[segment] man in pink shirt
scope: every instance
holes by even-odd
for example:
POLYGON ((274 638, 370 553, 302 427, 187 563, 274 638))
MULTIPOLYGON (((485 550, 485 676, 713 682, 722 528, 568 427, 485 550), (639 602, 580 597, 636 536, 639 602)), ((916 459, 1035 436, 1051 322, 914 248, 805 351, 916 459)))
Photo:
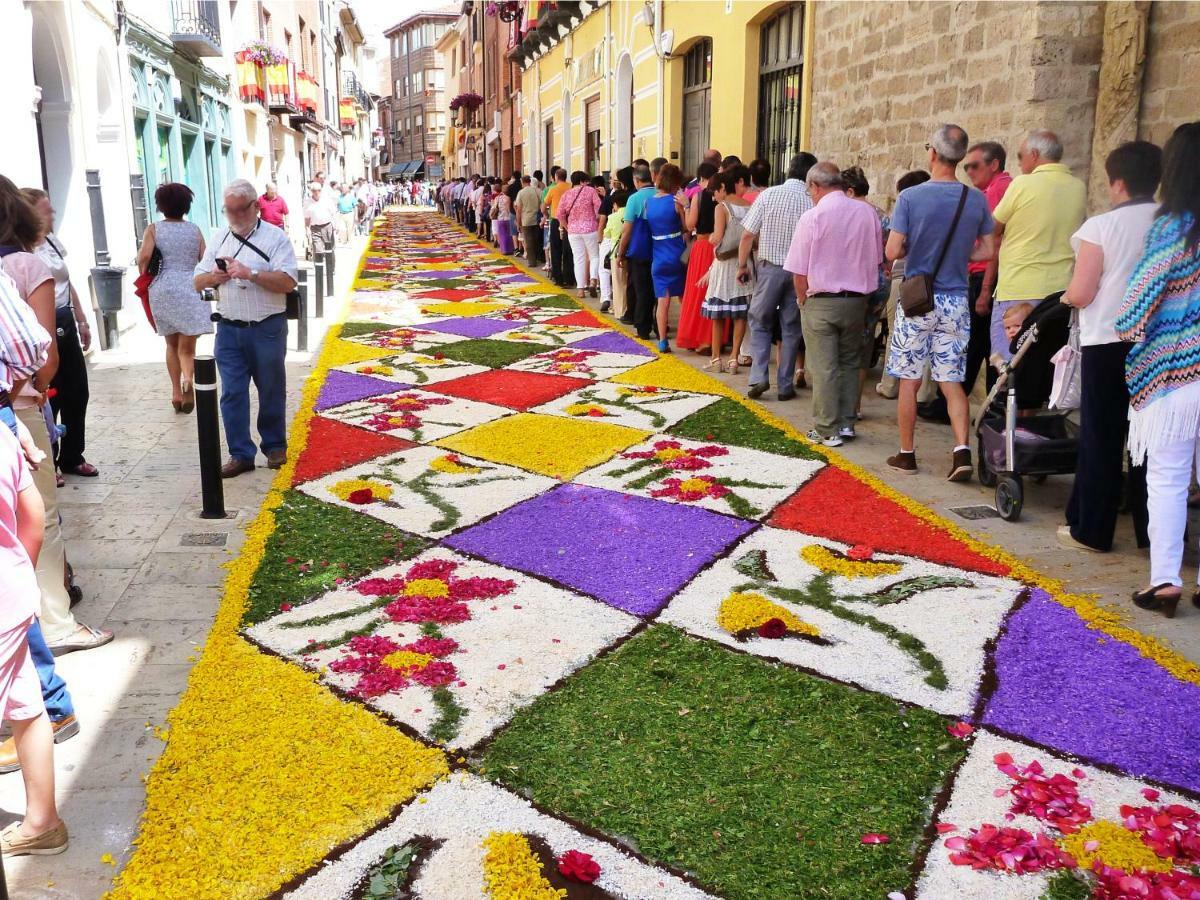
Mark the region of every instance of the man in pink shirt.
POLYGON ((868 295, 878 289, 882 250, 882 234, 878 215, 871 206, 846 196, 839 168, 830 161, 813 165, 807 176, 808 191, 816 205, 798 221, 784 266, 793 275, 806 349, 806 366, 811 377, 814 427, 808 434, 809 439, 832 448, 855 436, 854 426, 858 392, 858 376, 868 295))

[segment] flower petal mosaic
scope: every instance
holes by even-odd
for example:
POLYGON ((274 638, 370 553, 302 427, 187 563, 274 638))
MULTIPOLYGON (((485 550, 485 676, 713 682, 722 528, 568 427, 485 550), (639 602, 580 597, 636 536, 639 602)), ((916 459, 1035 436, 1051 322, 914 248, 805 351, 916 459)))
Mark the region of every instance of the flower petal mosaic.
POLYGON ((115 898, 356 898, 376 882, 421 900, 596 897, 689 900, 704 898, 1151 898, 1200 898, 1200 670, 1187 660, 878 483, 713 379, 622 331, 433 213, 388 213, 378 220, 341 325, 327 337, 292 430, 290 455, 232 567, 219 613, 188 688, 164 731, 168 746, 147 782, 147 806, 134 852, 112 887, 115 898))

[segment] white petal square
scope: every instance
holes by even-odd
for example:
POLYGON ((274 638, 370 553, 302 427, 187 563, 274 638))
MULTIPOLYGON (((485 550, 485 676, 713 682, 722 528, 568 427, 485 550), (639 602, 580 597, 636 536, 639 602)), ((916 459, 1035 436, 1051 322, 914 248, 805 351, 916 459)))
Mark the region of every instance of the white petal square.
POLYGON ((529 298, 518 295, 513 304, 507 309, 487 314, 486 317, 522 324, 531 324, 571 314, 572 310, 554 307, 544 307, 528 302, 529 298))
MULTIPOLYGON (((1047 777, 1062 774, 1077 782, 1080 800, 1091 803, 1092 821, 1107 821, 1121 826, 1121 805, 1140 807, 1178 803, 1197 810, 1196 801, 1164 789, 1153 803, 1141 794, 1147 783, 1106 772, 1053 754, 1045 750, 980 730, 976 734, 967 758, 958 771, 949 800, 937 821, 958 826, 957 830, 937 835, 915 889, 918 900, 941 900, 952 897, 978 897, 993 900, 1039 900, 1048 888, 1049 876, 1043 873, 1017 874, 973 870, 970 866, 952 864, 945 841, 957 837, 969 837, 971 830, 985 824, 1022 829, 1035 836, 1041 833, 1054 840, 1062 834, 1031 815, 1017 814, 1008 819, 1014 798, 1007 791, 996 797, 996 791, 1009 788, 1015 783, 997 768, 994 758, 998 753, 1008 753, 1019 770, 1035 760, 1041 764, 1047 777), (1077 769, 1084 773, 1083 779, 1072 773, 1077 769)), ((1103 856, 1103 840, 1097 850, 1103 856)))
POLYGON ((556 486, 557 480, 505 465, 453 454, 435 447, 418 446, 398 453, 380 457, 299 485, 297 489, 319 500, 370 515, 408 532, 430 537, 442 537, 556 486), (355 479, 367 479, 385 486, 391 491, 387 500, 358 504, 342 499, 336 490, 339 485, 355 479))
POLYGON ((598 383, 563 396, 531 410, 531 412, 568 417, 590 416, 585 407, 597 406, 605 415, 597 415, 595 420, 650 431, 662 431, 721 398, 715 395, 694 393, 664 388, 649 388, 603 382, 598 383))
MULTIPOLYGON (((543 321, 524 325, 495 336, 491 339, 510 342, 537 344, 555 347, 560 347, 606 333, 607 329, 600 327, 590 327, 573 325, 555 324, 543 321)), ((559 310, 559 314, 570 314, 559 310)))
POLYGON ((984 668, 987 641, 994 636, 1023 588, 1011 580, 964 572, 917 559, 890 554, 876 554, 875 561, 896 563, 901 567, 896 572, 868 577, 829 576, 827 580, 834 603, 843 616, 869 617, 873 625, 848 620, 814 604, 811 593, 821 582, 821 571, 801 557, 801 550, 814 544, 841 552, 847 545, 766 526, 746 538, 730 554, 699 575, 674 598, 659 618, 693 633, 754 654, 800 666, 822 675, 950 715, 968 716, 973 710, 984 668), (717 624, 722 603, 735 592, 761 595, 818 630, 823 644, 799 637, 768 638, 753 634, 743 641, 717 624), (945 687, 933 686, 929 667, 897 641, 902 635, 918 639, 944 673, 945 687), (889 589, 907 593, 904 583, 916 578, 945 578, 896 602, 873 602, 870 596, 889 589), (762 561, 772 577, 764 579, 747 574, 748 561, 762 561), (795 589, 810 595, 809 600, 783 599, 795 589))
POLYGON ((438 332, 404 325, 393 328, 382 329, 375 332, 347 337, 347 341, 368 346, 394 350, 398 353, 427 350, 431 348, 464 340, 463 336, 438 332))
POLYGON ((451 399, 442 395, 414 389, 376 396, 324 410, 321 414, 355 426, 419 443, 435 441, 456 433, 509 415, 512 411, 504 407, 460 398, 451 399))
POLYGON ((527 357, 507 367, 515 370, 565 375, 596 380, 604 380, 646 363, 645 356, 564 347, 527 357))
POLYGON ((427 353, 413 352, 400 354, 396 356, 356 363, 337 367, 339 371, 355 374, 361 374, 403 385, 422 386, 487 371, 487 367, 464 362, 440 355, 435 349, 427 353))
MULTIPOLYGON (((494 598, 464 600, 470 618, 438 625, 440 636, 457 642, 459 649, 441 658, 455 667, 458 675, 446 686, 463 713, 453 734, 442 741, 449 747, 470 748, 508 722, 512 715, 637 626, 638 619, 604 604, 495 565, 471 559, 444 548, 434 548, 409 561, 388 566, 368 575, 368 579, 407 577, 414 565, 432 560, 453 562, 454 579, 491 578, 514 582, 513 588, 494 598)), ((316 649, 353 631, 384 637, 401 646, 415 642, 424 635, 421 623, 392 622, 374 595, 361 593, 352 585, 344 585, 312 601, 249 628, 248 635, 278 653, 320 671, 323 680, 350 693, 359 683, 358 673, 334 671, 328 664, 354 654, 349 643, 325 649, 316 649)), ((360 701, 386 713, 433 740, 441 715, 432 689, 414 682, 398 690, 360 701)))
POLYGON ((556 857, 573 849, 587 854, 599 864, 602 873, 594 884, 611 895, 630 900, 716 900, 713 896, 675 875, 635 857, 631 853, 534 808, 527 800, 474 775, 455 773, 406 805, 394 821, 362 840, 285 896, 291 900, 348 900, 355 885, 373 868, 385 851, 421 837, 444 842, 424 860, 412 888, 419 900, 483 900, 489 895, 483 882, 484 840, 494 833, 513 833, 535 837, 545 842, 556 857))
POLYGON ((824 461, 781 456, 754 449, 664 436, 656 436, 575 478, 581 483, 677 503, 702 506, 713 511, 760 521, 824 466, 824 461))

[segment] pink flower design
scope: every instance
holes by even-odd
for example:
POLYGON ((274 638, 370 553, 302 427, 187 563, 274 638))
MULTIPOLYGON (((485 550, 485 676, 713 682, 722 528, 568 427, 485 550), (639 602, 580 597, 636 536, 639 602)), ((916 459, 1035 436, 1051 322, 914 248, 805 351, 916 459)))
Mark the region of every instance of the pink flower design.
POLYGON ((678 440, 661 440, 656 442, 651 450, 627 452, 623 454, 624 458, 637 459, 650 459, 656 461, 660 466, 676 471, 693 471, 711 467, 710 458, 727 455, 729 449, 716 445, 707 445, 697 448, 684 448, 678 440))
POLYGON ((457 679, 457 671, 453 664, 442 659, 459 648, 453 639, 425 637, 404 645, 384 636, 357 636, 350 641, 342 657, 329 663, 329 669, 334 672, 359 674, 359 678, 350 692, 361 699, 370 699, 388 693, 399 692, 413 683, 432 688, 444 686, 457 679))

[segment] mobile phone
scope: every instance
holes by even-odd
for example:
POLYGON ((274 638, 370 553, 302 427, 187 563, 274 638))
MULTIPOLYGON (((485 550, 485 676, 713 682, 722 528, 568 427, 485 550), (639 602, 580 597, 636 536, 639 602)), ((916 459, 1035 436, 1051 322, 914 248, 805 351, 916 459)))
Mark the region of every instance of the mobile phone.
POLYGON ((216 258, 215 261, 217 268, 223 272, 227 271, 228 263, 227 259, 221 258, 216 258))

